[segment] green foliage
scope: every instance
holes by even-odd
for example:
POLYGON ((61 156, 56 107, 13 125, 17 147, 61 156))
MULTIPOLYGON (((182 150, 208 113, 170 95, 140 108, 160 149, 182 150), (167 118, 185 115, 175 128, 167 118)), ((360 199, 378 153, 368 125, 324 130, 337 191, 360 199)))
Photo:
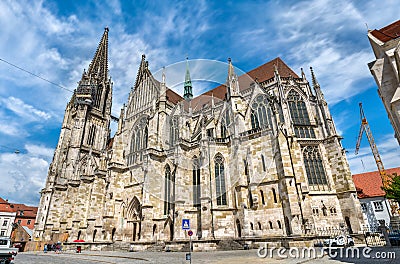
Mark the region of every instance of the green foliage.
POLYGON ((386 198, 391 199, 393 199, 399 202, 400 202, 400 175, 397 175, 397 173, 394 173, 391 178, 392 178, 391 182, 389 184, 386 188, 384 187, 381 188, 386 192, 386 198))

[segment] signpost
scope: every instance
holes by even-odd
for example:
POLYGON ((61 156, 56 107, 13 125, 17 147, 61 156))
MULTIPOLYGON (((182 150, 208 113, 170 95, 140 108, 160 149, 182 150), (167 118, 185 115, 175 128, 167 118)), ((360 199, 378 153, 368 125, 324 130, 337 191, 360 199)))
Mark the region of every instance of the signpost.
POLYGON ((182 219, 182 230, 190 230, 190 220, 188 219, 182 219))
POLYGON ((193 231, 191 230, 189 230, 188 233, 190 239, 189 248, 189 256, 190 264, 191 264, 191 256, 192 246, 192 242, 191 237, 192 239, 193 231))
POLYGON ((189 248, 189 253, 186 254, 186 260, 189 260, 191 264, 191 257, 192 245, 191 238, 193 234, 193 232, 194 231, 190 230, 190 220, 188 219, 182 219, 182 230, 189 230, 188 233, 190 239, 189 248))

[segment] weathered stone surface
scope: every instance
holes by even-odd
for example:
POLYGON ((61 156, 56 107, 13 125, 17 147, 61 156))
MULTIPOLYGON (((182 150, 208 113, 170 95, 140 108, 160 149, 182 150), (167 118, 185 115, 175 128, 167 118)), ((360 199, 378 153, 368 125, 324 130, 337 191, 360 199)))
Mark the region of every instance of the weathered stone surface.
MULTIPOLYGON (((229 98, 212 98, 202 95, 191 102, 172 100, 173 95, 165 86, 154 79, 143 56, 135 88, 130 94, 127 103, 121 111, 117 132, 110 141, 109 130, 112 86, 107 76, 87 79, 84 74, 79 85, 88 84, 98 88, 81 102, 75 94, 66 109, 60 137, 42 194, 34 235, 41 240, 52 240, 58 234, 68 234, 68 242, 80 239, 92 242, 114 242, 123 243, 136 241, 151 244, 135 245, 140 248, 166 241, 188 241, 189 235, 181 227, 182 219, 191 219, 192 240, 277 237, 306 234, 318 228, 342 228, 347 225, 355 232, 359 231, 362 218, 348 164, 328 108, 318 84, 314 86, 314 93, 305 77, 281 76, 277 70, 273 77, 257 84, 253 81, 248 84, 239 82, 229 98), (306 168, 305 151, 309 147, 315 150, 310 170, 319 170, 313 177, 306 168), (256 126, 254 119, 260 108, 253 109, 258 104, 265 104, 264 122, 261 115, 257 116, 256 126), (295 136, 302 128, 315 134, 295 136), (202 100, 211 104, 199 107, 194 104, 202 100), (225 190, 224 198, 216 197, 225 190), (290 99, 294 92, 298 99, 290 99), (98 93, 98 97, 92 98, 93 93, 98 93), (303 120, 296 120, 301 113, 303 120), (64 184, 62 188, 57 188, 57 184, 64 184)), ((231 71, 227 79, 234 83, 238 77, 231 71)), ((263 66, 268 71, 274 72, 274 66, 263 66)), ((216 248, 216 244, 211 242, 205 247, 216 248)), ((102 41, 98 50, 103 50, 106 44, 102 41)), ((233 89, 223 86, 217 89, 233 89)))

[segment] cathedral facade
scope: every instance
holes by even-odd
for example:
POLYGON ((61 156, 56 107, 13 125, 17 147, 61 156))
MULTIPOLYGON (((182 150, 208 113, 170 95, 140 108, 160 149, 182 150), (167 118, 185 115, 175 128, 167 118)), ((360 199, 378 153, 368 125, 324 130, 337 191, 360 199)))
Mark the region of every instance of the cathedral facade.
POLYGON ((42 191, 34 235, 42 241, 57 240, 61 237, 66 241, 82 240, 94 242, 175 241, 188 239, 187 231, 182 230, 182 221, 189 218, 194 240, 215 239, 256 238, 302 236, 318 228, 347 228, 353 232, 359 231, 362 220, 361 210, 347 160, 326 101, 312 69, 312 86, 307 80, 302 69, 300 77, 279 58, 273 60, 238 77, 230 60, 227 66, 227 82, 194 98, 189 69, 187 65, 182 97, 167 87, 164 72, 160 81, 154 78, 143 54, 135 84, 118 118, 111 116, 112 94, 112 83, 108 73, 108 29, 106 29, 88 70, 83 72, 81 80, 66 108, 59 139, 48 174, 46 185, 42 191), (114 120, 119 123, 114 137, 110 136, 110 123, 114 120))

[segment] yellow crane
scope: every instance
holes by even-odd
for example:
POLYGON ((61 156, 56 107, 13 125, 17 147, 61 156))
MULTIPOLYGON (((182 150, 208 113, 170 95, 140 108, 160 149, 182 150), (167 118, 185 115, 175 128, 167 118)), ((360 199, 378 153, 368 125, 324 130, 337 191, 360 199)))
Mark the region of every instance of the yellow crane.
POLYGON ((382 179, 383 186, 387 188, 388 180, 389 180, 385 171, 384 166, 379 153, 378 149, 376 145, 371 131, 368 122, 366 118, 362 107, 362 103, 359 103, 361 124, 359 133, 356 146, 355 153, 357 155, 359 151, 361 141, 363 134, 364 131, 369 141, 369 142, 375 161, 382 179))
MULTIPOLYGON (((361 124, 359 133, 356 145, 355 154, 357 155, 359 151, 361 141, 363 133, 364 131, 369 141, 369 142, 375 161, 382 180, 383 187, 388 187, 391 181, 391 177, 385 171, 382 160, 379 153, 378 149, 376 145, 371 131, 367 120, 362 107, 362 103, 359 103, 361 124)), ((399 210, 398 205, 396 202, 389 200, 390 205, 392 214, 393 216, 399 210)))

